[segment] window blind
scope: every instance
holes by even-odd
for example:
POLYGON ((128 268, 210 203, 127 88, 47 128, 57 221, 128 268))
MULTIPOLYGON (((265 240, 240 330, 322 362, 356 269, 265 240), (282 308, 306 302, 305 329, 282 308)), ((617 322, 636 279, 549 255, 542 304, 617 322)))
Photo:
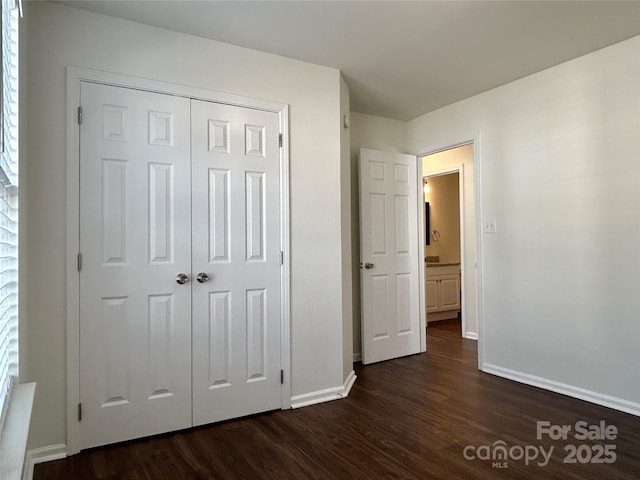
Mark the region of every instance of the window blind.
POLYGON ((2 12, 1 16, 2 72, 2 120, 0 124, 0 311, 0 423, 4 420, 12 384, 18 373, 18 211, 17 207, 18 197, 18 11, 15 0, 1 0, 2 12))

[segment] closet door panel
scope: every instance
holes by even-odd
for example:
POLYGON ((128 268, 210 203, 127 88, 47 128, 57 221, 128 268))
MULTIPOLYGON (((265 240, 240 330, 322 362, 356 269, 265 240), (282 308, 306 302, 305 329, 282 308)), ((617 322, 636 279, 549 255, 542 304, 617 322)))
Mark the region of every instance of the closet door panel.
POLYGON ((193 284, 193 418, 196 425, 238 417, 281 407, 280 358, 281 299, 280 230, 280 149, 278 143, 279 119, 277 114, 244 108, 192 100, 192 109, 193 263, 192 272, 205 274, 209 280, 193 284))
POLYGON ((80 274, 80 398, 82 406, 81 448, 113 443, 191 426, 191 284, 177 284, 177 273, 190 274, 191 251, 190 109, 189 99, 83 82, 80 86, 84 120, 80 127, 80 247, 83 259, 80 274))

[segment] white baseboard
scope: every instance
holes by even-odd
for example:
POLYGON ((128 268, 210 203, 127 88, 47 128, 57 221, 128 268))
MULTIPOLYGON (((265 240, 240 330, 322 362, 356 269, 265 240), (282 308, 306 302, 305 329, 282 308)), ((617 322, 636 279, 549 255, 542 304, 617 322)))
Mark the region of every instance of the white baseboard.
POLYGON ((33 480, 34 467, 36 464, 61 459, 67 457, 67 448, 66 444, 57 444, 30 450, 26 453, 25 466, 22 479, 25 480, 33 480))
POLYGON ((341 386, 317 391, 291 397, 291 408, 294 409, 325 402, 340 399, 347 397, 357 377, 353 369, 347 376, 343 385, 341 386))
POLYGON ((349 374, 347 376, 343 385, 343 390, 342 394, 341 394, 343 398, 347 397, 351 389, 354 384, 357 377, 354 370, 351 370, 349 374))
POLYGON ((637 416, 640 416, 640 403, 633 402, 593 391, 520 372, 485 363, 481 369, 486 373, 492 374, 518 382, 537 387, 610 408, 637 416))
POLYGON ((463 336, 464 338, 472 340, 478 340, 478 334, 475 332, 466 332, 463 336))
POLYGON ((358 352, 353 354, 353 362, 361 362, 362 358, 362 356, 360 352, 358 352))

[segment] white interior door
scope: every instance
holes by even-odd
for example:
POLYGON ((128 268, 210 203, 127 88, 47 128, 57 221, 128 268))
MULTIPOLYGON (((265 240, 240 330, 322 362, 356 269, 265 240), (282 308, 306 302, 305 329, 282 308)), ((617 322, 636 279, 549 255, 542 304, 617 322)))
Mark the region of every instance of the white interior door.
POLYGON ((281 407, 281 292, 280 181, 279 116, 275 113, 192 100, 193 274, 207 276, 193 283, 193 420, 196 425, 252 414, 281 407))
POLYGON ((80 276, 80 398, 82 406, 81 448, 111 443, 191 426, 191 295, 189 283, 181 285, 176 282, 176 273, 189 274, 191 260, 189 99, 83 82, 81 88, 83 115, 80 136, 80 245, 82 257, 80 276))
POLYGON ((362 311, 362 362, 366 364, 420 352, 419 249, 418 223, 417 172, 416 157, 367 149, 360 149, 360 212, 361 260, 363 265, 361 271, 362 311))
POLYGON ((282 404, 281 355, 282 264, 281 235, 279 117, 276 113, 84 82, 80 85, 84 119, 80 129, 80 247, 83 259, 80 274, 80 399, 82 406, 81 449, 280 408, 282 404))

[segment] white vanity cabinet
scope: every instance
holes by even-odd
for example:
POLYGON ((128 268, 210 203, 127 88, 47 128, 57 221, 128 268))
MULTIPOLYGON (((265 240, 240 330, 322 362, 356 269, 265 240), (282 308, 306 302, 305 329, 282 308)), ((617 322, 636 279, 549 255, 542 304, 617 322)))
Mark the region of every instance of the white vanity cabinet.
POLYGON ((426 290, 426 299, 427 321, 431 321, 452 318, 456 318, 461 308, 461 293, 460 270, 460 264, 441 264, 436 266, 427 265, 425 286, 426 290))

